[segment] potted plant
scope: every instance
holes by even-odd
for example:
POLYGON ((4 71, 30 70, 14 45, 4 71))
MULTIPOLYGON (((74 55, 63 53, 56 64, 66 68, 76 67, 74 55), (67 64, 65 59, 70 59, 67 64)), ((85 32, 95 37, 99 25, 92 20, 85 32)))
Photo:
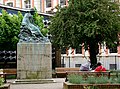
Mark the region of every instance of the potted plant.
POLYGON ((83 76, 72 74, 70 75, 68 75, 68 82, 64 82, 63 85, 63 89, 120 89, 120 77, 116 78, 112 78, 108 79, 108 77, 104 76, 95 77, 93 76, 88 76, 87 78, 83 76))

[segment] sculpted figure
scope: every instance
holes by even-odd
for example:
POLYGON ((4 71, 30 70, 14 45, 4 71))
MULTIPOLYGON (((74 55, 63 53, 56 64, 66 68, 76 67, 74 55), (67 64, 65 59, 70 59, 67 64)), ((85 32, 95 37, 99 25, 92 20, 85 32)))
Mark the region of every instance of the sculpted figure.
POLYGON ((26 13, 24 16, 21 26, 20 30, 21 29, 19 36, 20 40, 20 42, 47 42, 50 40, 46 37, 42 35, 44 34, 42 34, 39 27, 34 24, 34 21, 32 16, 31 13, 26 13))

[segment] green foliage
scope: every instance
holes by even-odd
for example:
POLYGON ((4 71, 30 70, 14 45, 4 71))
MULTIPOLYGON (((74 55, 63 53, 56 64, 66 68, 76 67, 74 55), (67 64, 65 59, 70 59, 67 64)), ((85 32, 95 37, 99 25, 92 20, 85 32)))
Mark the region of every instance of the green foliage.
POLYGON ((109 83, 113 84, 117 82, 117 80, 120 80, 115 78, 115 76, 113 79, 113 77, 109 79, 109 83))
POLYGON ((18 12, 18 20, 20 21, 20 25, 21 24, 23 17, 22 13, 19 11, 18 12))
POLYGON ((39 29, 43 29, 44 28, 44 24, 43 21, 44 17, 37 14, 39 13, 35 12, 33 16, 34 21, 36 25, 37 25, 41 28, 39 29))
POLYGON ((96 78, 93 76, 89 76, 86 81, 88 81, 85 83, 94 84, 96 83, 96 78))
POLYGON ((0 17, 0 25, 1 23, 0 28, 0 33, 1 31, 0 38, 0 47, 1 45, 0 50, 16 50, 16 45, 18 41, 18 36, 20 29, 21 22, 22 18, 22 14, 19 12, 18 11, 18 15, 10 15, 4 10, 2 10, 2 15, 0 17))
POLYGON ((116 11, 118 11, 118 6, 117 4, 112 2, 107 2, 110 0, 71 0, 69 1, 69 5, 68 7, 60 8, 58 6, 58 10, 54 17, 51 19, 52 23, 50 27, 51 31, 50 31, 53 37, 53 43, 54 43, 60 46, 70 46, 68 45, 75 47, 84 42, 85 44, 86 42, 88 46, 89 40, 96 40, 97 44, 98 42, 100 43, 105 41, 109 44, 110 43, 112 43, 117 40, 117 35, 119 28, 119 19, 118 14, 120 13, 116 11), (113 13, 113 10, 117 10, 115 11, 113 13))
POLYGON ((49 31, 48 28, 43 28, 41 31, 41 32, 44 36, 48 36, 47 35, 49 31))
POLYGON ((70 74, 72 75, 68 75, 68 80, 70 83, 77 84, 101 84, 112 83, 110 84, 115 83, 117 83, 115 84, 120 83, 120 77, 116 78, 118 77, 110 77, 110 78, 109 80, 107 76, 98 76, 100 77, 89 76, 86 78, 83 77, 83 76, 75 74, 70 74))
POLYGON ((109 82, 109 80, 107 76, 99 76, 101 77, 97 77, 96 80, 97 80, 96 83, 99 84, 105 84, 109 82))
POLYGON ((5 79, 0 77, 0 86, 3 85, 4 81, 4 80, 5 79))
POLYGON ((83 78, 83 77, 78 75, 72 74, 70 75, 68 75, 69 82, 72 83, 79 84, 84 83, 83 78))
MULTIPOLYGON (((0 28, 0 34, 1 32, 0 37, 0 50, 16 50, 18 41, 19 41, 18 35, 20 32, 21 23, 23 19, 23 15, 19 11, 17 15, 13 14, 14 15, 10 15, 4 10, 2 10, 2 15, 0 17, 0 25, 1 23, 0 28)), ((37 25, 41 28, 39 29, 43 29, 44 26, 43 21, 44 18, 41 16, 39 16, 37 12, 36 12, 33 17, 36 25, 37 25)))
POLYGON ((117 3, 113 2, 110 1, 112 0, 69 0, 69 6, 62 8, 58 7, 57 13, 51 18, 50 33, 52 36, 52 43, 57 47, 71 47, 76 48, 83 43, 86 48, 88 48, 89 45, 90 58, 92 66, 93 65, 97 63, 97 60, 96 55, 99 53, 95 50, 98 50, 98 43, 100 44, 104 42, 106 42, 106 43, 108 47, 116 45, 115 42, 119 41, 118 40, 118 33, 120 30, 120 19, 118 15, 120 14, 119 7, 119 6, 117 3))
POLYGON ((116 80, 117 83, 120 83, 120 75, 116 80))
POLYGON ((43 21, 44 17, 39 15, 38 14, 36 8, 34 8, 35 12, 33 16, 34 22, 40 29, 42 34, 43 34, 45 37, 47 33, 48 35, 48 29, 47 28, 43 28, 45 27, 43 21))

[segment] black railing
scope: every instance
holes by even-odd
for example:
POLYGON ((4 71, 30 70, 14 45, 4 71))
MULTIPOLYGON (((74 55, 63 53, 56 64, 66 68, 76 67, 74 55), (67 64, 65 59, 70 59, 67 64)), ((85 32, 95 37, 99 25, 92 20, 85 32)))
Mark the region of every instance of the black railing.
POLYGON ((16 51, 0 51, 0 68, 17 68, 17 64, 16 55, 16 51))

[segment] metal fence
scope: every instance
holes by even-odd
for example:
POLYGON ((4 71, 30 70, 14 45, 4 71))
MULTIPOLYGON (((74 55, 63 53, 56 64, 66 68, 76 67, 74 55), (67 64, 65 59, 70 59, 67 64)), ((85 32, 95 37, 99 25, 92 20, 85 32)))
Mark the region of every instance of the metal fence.
POLYGON ((17 68, 17 64, 16 55, 16 51, 0 51, 0 68, 17 68))

